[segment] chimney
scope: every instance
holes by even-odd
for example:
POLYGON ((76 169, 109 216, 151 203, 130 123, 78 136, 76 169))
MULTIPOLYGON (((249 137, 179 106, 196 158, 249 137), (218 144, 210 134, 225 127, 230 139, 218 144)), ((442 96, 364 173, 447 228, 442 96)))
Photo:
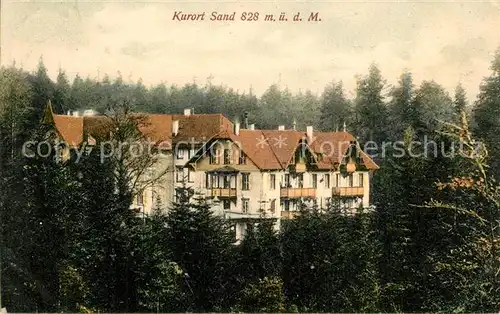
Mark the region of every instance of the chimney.
POLYGON ((248 111, 245 111, 244 114, 244 126, 247 130, 249 128, 248 119, 248 111))
POLYGON ((67 112, 68 117, 69 116, 71 115, 71 111, 69 109, 67 112))
POLYGON ((190 116, 191 114, 191 109, 184 109, 184 116, 190 116))
POLYGON ((179 128, 179 122, 178 120, 174 120, 172 123, 172 132, 173 136, 176 136, 178 134, 179 128))
POLYGON ((310 138, 310 141, 313 137, 313 126, 307 126, 306 129, 306 133, 309 140, 310 138))
POLYGON ((296 130, 296 124, 297 126, 296 120, 295 118, 293 121, 293 130, 296 130))
POLYGON ((77 111, 73 111, 72 115, 75 117, 78 117, 79 116, 79 112, 77 111))
POLYGON ((251 130, 255 130, 255 124, 250 124, 249 129, 251 130))
POLYGON ((283 125, 279 125, 278 128, 278 130, 282 131, 285 130, 285 126, 283 125))
POLYGON ((343 126, 343 132, 346 132, 346 124, 344 121, 343 126))
POLYGON ((235 123, 234 131, 235 135, 239 135, 240 127, 240 123, 238 122, 235 123))

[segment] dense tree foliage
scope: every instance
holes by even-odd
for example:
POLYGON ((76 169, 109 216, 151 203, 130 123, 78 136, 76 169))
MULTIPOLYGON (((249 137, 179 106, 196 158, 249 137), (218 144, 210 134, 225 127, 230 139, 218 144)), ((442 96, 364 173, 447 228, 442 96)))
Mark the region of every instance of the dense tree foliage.
POLYGON ((437 82, 425 81, 414 87, 411 72, 403 72, 397 85, 389 89, 377 67, 373 64, 366 75, 359 78, 354 100, 346 98, 341 81, 330 83, 320 97, 309 91, 295 93, 275 83, 259 97, 207 82, 204 86, 194 82, 181 87, 163 84, 147 87, 142 82, 128 83, 119 75, 113 81, 106 75, 100 80, 76 76, 71 84, 62 68, 53 83, 42 62, 33 74, 11 66, 0 70, 0 265, 1 305, 15 312, 155 312, 210 312, 214 311, 275 312, 494 312, 500 310, 500 201, 498 180, 499 141, 500 51, 492 63, 492 75, 484 80, 472 111, 473 129, 469 131, 467 98, 462 87, 458 86, 452 98, 437 82), (76 110, 93 109, 110 116, 114 124, 110 140, 132 143, 145 141, 133 126, 141 119, 128 112, 179 113, 187 107, 198 113, 224 113, 228 118, 242 122, 246 111, 250 122, 261 128, 292 127, 303 130, 308 125, 325 130, 341 130, 344 124, 362 142, 400 141, 390 146, 373 177, 372 198, 375 207, 346 216, 335 204, 321 210, 305 207, 296 219, 281 222, 281 228, 278 232, 271 221, 250 220, 245 239, 236 246, 228 222, 213 213, 211 205, 186 188, 177 189, 177 202, 170 208, 157 208, 152 215, 139 217, 130 208, 134 193, 149 182, 137 182, 132 166, 147 169, 155 159, 134 159, 126 154, 101 160, 102 146, 84 143, 78 149, 85 152, 76 163, 74 158, 62 163, 57 138, 39 122, 49 99, 58 113, 76 110), (45 144, 37 155, 23 145, 29 140, 45 144), (411 145, 426 138, 435 144, 411 145))

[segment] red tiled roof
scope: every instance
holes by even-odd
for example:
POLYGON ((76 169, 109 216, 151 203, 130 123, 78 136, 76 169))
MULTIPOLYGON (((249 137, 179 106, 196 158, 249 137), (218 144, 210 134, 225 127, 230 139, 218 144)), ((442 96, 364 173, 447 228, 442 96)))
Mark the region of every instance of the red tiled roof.
POLYGON ((335 165, 340 163, 347 152, 351 142, 356 140, 349 132, 316 132, 310 145, 313 151, 317 154, 321 154, 321 158, 318 158, 317 166, 321 169, 332 169, 335 165))
MULTIPOLYGON (((65 142, 72 146, 77 146, 81 144, 86 134, 96 137, 106 138, 111 130, 113 122, 108 116, 79 116, 53 115, 55 127, 65 142)), ((138 128, 147 138, 156 143, 169 143, 171 140, 172 120, 170 115, 154 115, 148 114, 143 116, 145 118, 138 121, 138 128)))
POLYGON ((72 146, 76 146, 80 144, 83 140, 83 121, 82 117, 77 117, 61 115, 53 115, 54 124, 57 130, 67 144, 72 146))
MULTIPOLYGON (((146 114, 138 114, 144 117, 144 121, 139 124, 139 129, 146 137, 164 147, 169 148, 172 143, 187 142, 206 142, 212 139, 228 139, 240 144, 247 157, 259 168, 263 170, 285 169, 304 138, 316 158, 320 153, 322 158, 317 158, 317 167, 324 170, 333 169, 340 163, 347 152, 351 142, 356 140, 349 132, 314 132, 312 140, 308 140, 305 132, 290 130, 254 130, 240 129, 239 135, 235 135, 233 123, 221 114, 196 114, 188 115, 146 114), (172 136, 172 125, 175 120, 179 121, 179 130, 176 136, 172 136)), ((53 115, 55 127, 59 133, 68 144, 76 146, 82 143, 85 134, 96 136, 108 136, 112 121, 106 116, 90 116, 78 117, 59 115, 53 115)), ((365 166, 370 170, 379 168, 365 152, 360 152, 360 156, 365 166)))
POLYGON ((176 143, 183 141, 190 142, 192 141, 199 142, 207 141, 214 136, 224 131, 231 133, 233 132, 233 123, 221 114, 192 114, 188 116, 184 115, 171 115, 172 121, 179 121, 179 128, 177 136, 172 139, 176 143))
POLYGON ((364 164, 367 168, 367 169, 374 170, 379 169, 379 167, 373 160, 373 159, 368 156, 365 152, 361 151, 360 152, 360 156, 364 164))
POLYGON ((83 133, 88 134, 94 137, 107 138, 112 130, 113 123, 110 117, 104 116, 84 116, 80 118, 82 118, 83 122, 83 133))
POLYGON ((139 125, 139 129, 143 134, 153 142, 158 143, 162 143, 164 144, 170 142, 172 137, 172 116, 164 114, 143 114, 144 119, 139 125))
POLYGON ((243 129, 239 131, 239 135, 235 137, 235 141, 239 143, 243 151, 254 164, 259 168, 265 170, 271 170, 282 169, 282 165, 281 165, 271 147, 272 143, 270 143, 261 130, 249 130, 243 129))
POLYGON ((269 146, 274 153, 280 164, 283 168, 287 167, 292 157, 297 149, 300 142, 307 135, 303 132, 291 130, 263 130, 262 132, 268 140, 269 146))

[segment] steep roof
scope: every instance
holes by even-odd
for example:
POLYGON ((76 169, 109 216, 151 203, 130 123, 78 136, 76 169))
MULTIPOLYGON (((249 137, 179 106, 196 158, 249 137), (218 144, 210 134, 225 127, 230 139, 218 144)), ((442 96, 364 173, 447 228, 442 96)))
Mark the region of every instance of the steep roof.
POLYGON ((83 121, 83 130, 82 130, 84 134, 88 134, 94 137, 102 137, 106 138, 112 130, 112 121, 110 117, 104 116, 84 116, 80 117, 83 121))
POLYGON ((170 143, 172 138, 172 116, 164 114, 141 114, 144 118, 138 126, 140 131, 151 141, 155 143, 170 143))
POLYGON ((264 136, 268 139, 269 146, 275 155, 278 161, 282 168, 287 167, 292 157, 297 149, 300 142, 307 135, 303 132, 291 130, 263 130, 262 132, 264 136))
POLYGON ((321 169, 331 169, 336 164, 341 163, 351 144, 356 139, 349 132, 316 132, 310 145, 315 154, 321 154, 321 158, 318 158, 317 166, 321 169))
MULTIPOLYGON (((290 130, 254 130, 240 129, 239 134, 235 135, 233 123, 221 114, 193 114, 189 115, 173 114, 135 114, 145 118, 138 125, 139 130, 150 140, 166 148, 171 148, 173 143, 185 142, 190 143, 194 142, 203 143, 220 139, 229 139, 241 146, 242 150, 253 163, 261 170, 270 170, 285 169, 288 165, 299 146, 304 142, 316 158, 316 166, 323 170, 333 169, 341 163, 349 148, 356 140, 354 136, 347 132, 313 132, 313 139, 308 139, 305 132, 290 130), (179 129, 176 136, 172 136, 172 128, 174 120, 179 122, 179 129)), ((86 134, 93 136, 108 136, 112 126, 112 120, 105 116, 78 116, 54 115, 49 104, 44 119, 45 123, 53 123, 58 132, 69 145, 76 146, 81 144, 86 134)), ((376 163, 365 153, 361 151, 359 156, 365 166, 371 170, 378 169, 376 163)))
POLYGON ((83 121, 82 117, 78 117, 59 115, 53 115, 54 124, 58 132, 62 137, 65 142, 69 145, 74 146, 78 146, 83 140, 83 121))
POLYGON ((257 167, 264 170, 268 170, 281 169, 283 168, 272 149, 271 146, 274 143, 270 143, 269 140, 261 130, 251 130, 241 129, 238 136, 235 136, 235 140, 240 144, 243 151, 257 167))
MULTIPOLYGON (((106 138, 112 130, 113 122, 108 116, 78 116, 60 115, 52 114, 55 127, 65 142, 72 146, 77 146, 81 144, 84 139, 84 135, 90 135, 96 137, 106 138)), ((171 142, 172 117, 170 115, 150 114, 140 114, 140 119, 138 122, 138 127, 142 134, 155 143, 171 142)))
MULTIPOLYGON (((224 132, 232 133, 234 127, 232 122, 221 114, 193 114, 189 115, 170 115, 173 122, 174 121, 179 121, 179 127, 178 134, 172 140, 177 143, 180 142, 185 141, 189 143, 192 141, 198 142, 202 141, 206 141, 216 135, 224 132)), ((171 128, 167 132, 171 132, 171 128)))

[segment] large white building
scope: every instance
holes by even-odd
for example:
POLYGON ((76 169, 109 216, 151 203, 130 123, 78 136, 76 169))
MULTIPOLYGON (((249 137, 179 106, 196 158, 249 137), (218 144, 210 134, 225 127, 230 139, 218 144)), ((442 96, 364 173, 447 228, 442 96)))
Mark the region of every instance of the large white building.
MULTIPOLYGON (((218 213, 233 221, 237 239, 243 237, 247 224, 264 219, 275 219, 278 227, 281 220, 292 218, 298 213, 298 206, 302 201, 325 209, 330 202, 336 202, 348 212, 360 207, 370 207, 370 173, 379 167, 361 150, 354 136, 345 131, 339 132, 316 132, 311 125, 303 131, 289 129, 279 126, 274 130, 257 130, 253 125, 233 123, 221 114, 194 114, 187 108, 182 115, 146 114, 147 124, 140 127, 140 131, 162 151, 157 162, 156 169, 168 169, 159 180, 138 192, 133 206, 148 215, 155 206, 167 209, 176 199, 176 187, 191 187, 196 195, 209 201, 218 213)), ((61 138, 71 145, 76 146, 91 137, 96 125, 102 125, 106 118, 101 116, 86 116, 54 115, 49 106, 44 121, 53 124, 61 138)))

